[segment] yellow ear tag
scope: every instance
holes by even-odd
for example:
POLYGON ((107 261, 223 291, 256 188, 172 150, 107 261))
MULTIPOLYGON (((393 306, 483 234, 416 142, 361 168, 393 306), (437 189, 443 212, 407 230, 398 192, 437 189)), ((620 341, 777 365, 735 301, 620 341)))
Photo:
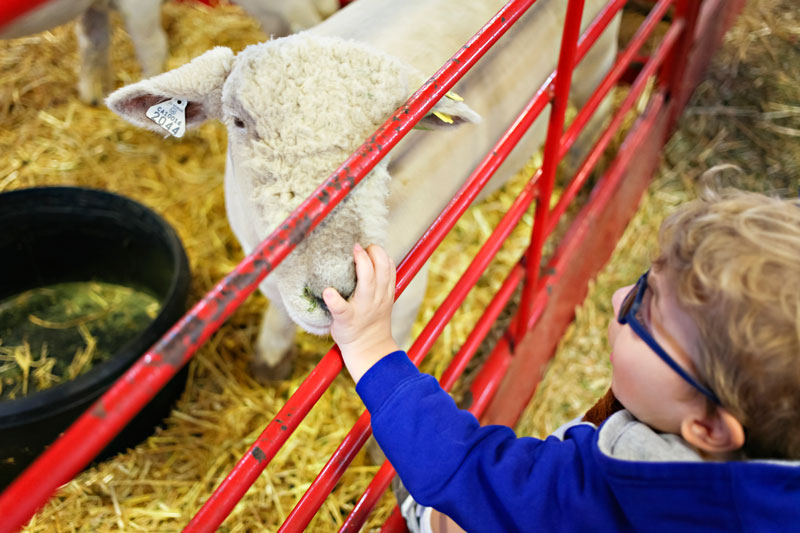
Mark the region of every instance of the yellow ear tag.
POLYGON ((453 124, 454 122, 451 116, 434 110, 433 115, 440 119, 442 121, 448 124, 453 124))
POLYGON ((464 101, 464 99, 456 93, 451 91, 447 93, 444 95, 454 101, 460 102, 464 101))

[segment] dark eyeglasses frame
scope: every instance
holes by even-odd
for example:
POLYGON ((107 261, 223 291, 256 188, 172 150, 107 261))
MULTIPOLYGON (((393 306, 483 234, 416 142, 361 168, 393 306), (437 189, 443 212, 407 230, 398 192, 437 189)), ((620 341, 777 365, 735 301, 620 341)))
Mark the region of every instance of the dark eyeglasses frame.
POLYGON ((640 278, 622 302, 617 319, 619 323, 623 325, 627 324, 665 363, 688 383, 717 405, 721 404, 715 393, 695 380, 679 365, 667 353, 659 344, 644 325, 640 323, 636 317, 648 287, 647 278, 650 271, 649 268, 640 278))

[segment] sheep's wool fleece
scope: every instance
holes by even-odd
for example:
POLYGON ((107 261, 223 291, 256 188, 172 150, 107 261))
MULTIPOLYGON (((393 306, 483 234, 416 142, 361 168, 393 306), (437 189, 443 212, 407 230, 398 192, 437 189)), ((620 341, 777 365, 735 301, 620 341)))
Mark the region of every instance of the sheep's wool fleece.
MULTIPOLYGON (((409 95, 409 77, 418 78, 417 73, 397 59, 360 43, 299 33, 293 36, 248 47, 239 54, 223 91, 223 107, 237 114, 254 130, 255 141, 239 147, 250 153, 235 163, 247 166, 258 205, 268 206, 270 198, 281 197, 281 213, 260 213, 263 222, 280 220, 302 201, 366 139, 409 95)), ((354 192, 357 197, 366 196, 366 188, 379 187, 382 191, 371 191, 370 195, 384 205, 388 188, 385 165, 380 165, 354 192)), ((350 201, 339 206, 346 210, 350 201)))

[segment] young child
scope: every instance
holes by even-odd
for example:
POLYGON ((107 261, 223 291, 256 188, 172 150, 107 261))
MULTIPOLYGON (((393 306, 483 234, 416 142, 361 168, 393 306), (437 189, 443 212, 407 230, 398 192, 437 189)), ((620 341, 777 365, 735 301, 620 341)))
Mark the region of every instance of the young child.
MULTIPOLYGON (((663 223, 659 236, 660 256, 634 286, 617 290, 612 299, 615 314, 609 326, 613 392, 623 407, 598 427, 586 422, 572 422, 544 440, 516 436, 508 426, 481 426, 471 414, 460 410, 432 377, 419 372, 391 338, 390 319, 396 270, 381 247, 354 248, 358 285, 349 302, 329 287, 322 295, 333 317, 331 332, 372 418, 373 434, 415 501, 450 517, 466 531, 788 531, 800 528, 800 203, 751 193, 731 192, 687 203, 663 223)), ((411 511, 406 514, 412 528, 438 532, 439 519, 411 511)))

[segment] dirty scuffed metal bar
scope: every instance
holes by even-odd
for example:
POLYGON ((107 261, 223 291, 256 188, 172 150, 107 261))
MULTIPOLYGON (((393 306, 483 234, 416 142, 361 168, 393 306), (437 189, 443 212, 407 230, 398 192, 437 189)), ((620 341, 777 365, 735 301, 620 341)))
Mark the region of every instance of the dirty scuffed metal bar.
POLYGON ((1 28, 12 23, 14 19, 19 17, 50 1, 51 0, 3 0, 0 4, 0 28, 1 28))

